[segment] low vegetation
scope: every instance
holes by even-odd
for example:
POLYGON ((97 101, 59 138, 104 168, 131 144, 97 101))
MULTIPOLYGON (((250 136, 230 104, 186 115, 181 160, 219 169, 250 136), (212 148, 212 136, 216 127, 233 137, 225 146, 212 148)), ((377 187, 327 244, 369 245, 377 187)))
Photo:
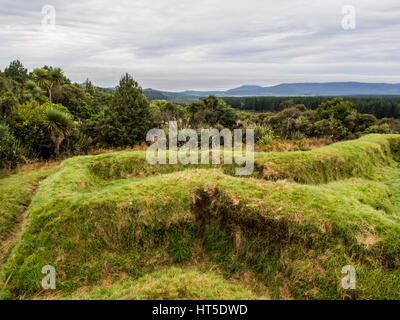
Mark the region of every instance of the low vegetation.
POLYGON ((63 298, 153 298, 158 292, 161 298, 216 298, 216 288, 223 287, 218 298, 256 297, 310 299, 341 299, 346 298, 369 299, 399 299, 400 275, 400 200, 399 135, 370 135, 357 140, 338 143, 311 151, 288 153, 256 153, 256 170, 253 177, 242 178, 231 175, 229 167, 182 167, 169 165, 152 167, 145 163, 143 152, 122 152, 103 155, 76 157, 64 161, 58 170, 42 181, 26 212, 24 227, 10 254, 1 267, 2 298, 48 298, 40 287, 42 266, 50 264, 57 269, 57 291, 52 295, 63 298), (357 272, 357 290, 345 290, 340 286, 341 270, 344 265, 353 265, 357 272), (206 284, 203 292, 196 290, 196 278, 208 277, 215 286, 206 284), (181 282, 187 283, 187 292, 178 291, 183 286, 177 283, 177 273, 181 274, 181 282), (213 278, 216 270, 225 280, 213 278), (163 288, 167 291, 160 294, 157 287, 163 288), (165 277, 164 287, 158 283, 165 277))
POLYGON ((94 288, 88 291, 80 290, 72 295, 66 297, 67 299, 104 300, 180 300, 184 300, 188 299, 193 300, 225 300, 229 299, 238 300, 246 300, 267 299, 264 297, 255 295, 246 289, 229 282, 213 273, 205 273, 194 270, 170 267, 161 271, 146 275, 136 280, 127 279, 108 287, 103 286, 94 288))
POLYGON ((164 100, 149 101, 139 84, 127 73, 113 91, 96 87, 87 79, 84 84, 71 83, 60 68, 46 66, 29 71, 18 61, 13 61, 0 75, 0 208, 0 299, 331 299, 400 299, 400 124, 398 98, 339 98, 265 98, 232 100, 211 96, 183 105, 164 100), (255 130, 254 171, 250 177, 235 176, 236 165, 150 165, 146 160, 146 134, 150 128, 164 129, 168 141, 169 121, 176 122, 179 130, 190 128, 198 132, 205 128, 255 130), (57 276, 57 290, 49 292, 41 288, 42 266, 54 265, 57 276), (340 286, 342 266, 353 265, 356 270, 356 290, 346 290, 340 286), (248 112, 251 103, 262 113, 248 112), (65 161, 45 164, 50 158, 65 161))
POLYGON ((228 98, 224 100, 212 95, 186 105, 164 100, 149 100, 140 86, 130 74, 123 75, 118 86, 113 91, 96 87, 87 79, 84 84, 72 83, 60 68, 45 66, 29 72, 17 59, 0 73, 0 161, 0 168, 15 168, 18 164, 38 160, 57 159, 77 155, 82 155, 104 149, 117 148, 123 149, 146 143, 146 133, 153 128, 167 129, 169 121, 176 121, 179 129, 191 128, 199 131, 205 128, 255 130, 256 151, 291 151, 312 149, 314 144, 329 144, 333 142, 358 138, 365 134, 378 133, 400 133, 400 127, 398 98, 365 98, 365 101, 360 98, 312 98, 308 97, 288 99, 266 97, 256 98, 228 98), (258 113, 248 111, 252 104, 258 113))

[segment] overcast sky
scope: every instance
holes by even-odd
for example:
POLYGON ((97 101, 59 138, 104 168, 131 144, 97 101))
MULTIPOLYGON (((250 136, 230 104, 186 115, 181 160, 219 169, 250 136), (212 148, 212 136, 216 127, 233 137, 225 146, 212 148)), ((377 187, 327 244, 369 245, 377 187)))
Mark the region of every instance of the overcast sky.
POLYGON ((111 1, 95 0, 66 1, 36 0, 0 0, 0 66, 2 70, 11 60, 18 59, 29 69, 47 64, 61 67, 72 81, 83 82, 87 76, 98 86, 115 86, 123 72, 130 72, 145 89, 149 87, 166 90, 205 89, 228 89, 244 84, 269 85, 292 82, 350 81, 381 82, 400 82, 400 0, 394 0, 239 0, 115 0, 111 1), (56 30, 50 30, 42 28, 42 8, 46 5, 54 6, 56 14, 56 30), (342 8, 346 5, 352 5, 356 11, 356 28, 347 30, 342 27, 342 8))

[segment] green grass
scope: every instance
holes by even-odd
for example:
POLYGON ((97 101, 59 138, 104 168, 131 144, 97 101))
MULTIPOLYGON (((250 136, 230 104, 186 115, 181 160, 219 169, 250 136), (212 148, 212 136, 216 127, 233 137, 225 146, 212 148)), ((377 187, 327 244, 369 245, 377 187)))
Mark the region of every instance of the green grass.
POLYGON ((120 282, 109 287, 98 287, 82 292, 78 292, 70 296, 63 297, 63 299, 108 300, 185 300, 189 299, 194 300, 249 300, 266 299, 266 297, 260 297, 255 295, 247 289, 233 284, 218 276, 213 273, 203 273, 199 271, 170 267, 161 271, 145 275, 137 280, 128 279, 120 282))
POLYGON ((14 233, 16 228, 22 221, 24 212, 34 194, 37 187, 41 181, 55 171, 54 165, 36 168, 35 170, 29 169, 23 169, 9 173, 3 170, 3 177, 0 181, 0 252, 3 252, 3 242, 9 239, 14 233))
MULTIPOLYGON (((57 269, 57 294, 67 297, 79 288, 99 286, 104 278, 110 278, 119 283, 104 291, 96 289, 84 296, 144 297, 148 293, 140 291, 140 283, 145 275, 169 266, 183 267, 194 262, 196 256, 204 255, 205 270, 218 268, 226 279, 239 279, 248 274, 257 282, 268 288, 268 296, 274 298, 341 299, 347 297, 362 299, 400 299, 400 273, 400 169, 397 161, 400 137, 392 135, 370 135, 355 141, 343 142, 309 152, 256 154, 256 171, 252 177, 242 178, 231 175, 232 167, 207 167, 201 168, 165 165, 152 167, 144 162, 145 154, 123 152, 112 154, 72 158, 64 161, 60 168, 41 183, 29 207, 25 229, 1 271, 3 286, 3 298, 26 298, 41 295, 41 268, 49 263, 57 269), (345 291, 340 286, 342 266, 353 265, 357 272, 357 290, 345 291)), ((192 298, 191 292, 178 298, 192 298)))
POLYGON ((312 151, 282 152, 259 153, 256 157, 256 164, 261 172, 263 178, 272 180, 283 179, 289 179, 301 183, 325 183, 336 180, 344 179, 352 177, 370 177, 376 167, 389 164, 393 157, 398 157, 398 153, 400 144, 398 135, 379 135, 378 134, 365 136, 355 141, 346 141, 316 149, 312 151))
MULTIPOLYGON (((356 143, 352 141, 346 141, 309 151, 285 152, 259 152, 254 154, 255 169, 251 176, 275 181, 285 179, 301 183, 317 184, 354 177, 370 177, 376 166, 388 165, 390 160, 394 156, 399 157, 400 151, 399 135, 383 135, 373 134, 358 139, 356 143), (392 150, 397 151, 393 155, 392 150)), ((217 168, 222 167, 226 173, 234 175, 236 164, 232 166, 214 165, 194 165, 184 166, 180 164, 174 165, 167 164, 154 166, 147 163, 146 158, 146 152, 124 152, 101 155, 93 159, 89 167, 91 174, 103 180, 110 180, 135 177, 141 178, 153 175, 163 174, 195 168, 217 168)))

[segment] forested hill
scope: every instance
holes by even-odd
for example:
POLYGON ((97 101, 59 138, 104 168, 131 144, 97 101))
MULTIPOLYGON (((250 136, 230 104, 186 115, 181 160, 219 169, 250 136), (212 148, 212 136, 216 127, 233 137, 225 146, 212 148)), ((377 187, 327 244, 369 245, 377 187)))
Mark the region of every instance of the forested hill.
MULTIPOLYGON (((222 96, 221 98, 229 105, 234 108, 245 111, 266 112, 276 112, 280 111, 282 104, 304 104, 307 108, 315 110, 321 103, 328 101, 334 97, 303 96, 291 97, 287 96, 273 97, 228 97, 222 96)), ((364 96, 356 97, 345 97, 346 101, 350 101, 354 104, 354 108, 360 113, 366 113, 375 115, 378 119, 387 118, 400 118, 400 96, 378 96, 374 97, 364 96)), ((149 100, 167 100, 180 103, 188 104, 202 98, 201 96, 185 95, 181 93, 163 92, 152 89, 147 89, 143 91, 149 100)))
MULTIPOLYGON (((261 112, 278 112, 283 104, 303 104, 310 109, 315 109, 322 103, 331 99, 331 97, 223 97, 222 99, 230 106, 241 110, 261 112)), ((394 118, 400 118, 400 97, 396 97, 346 97, 346 101, 351 101, 358 112, 372 114, 380 119, 393 117, 394 118)))
POLYGON ((324 83, 288 83, 265 87, 254 85, 245 85, 224 91, 204 91, 188 90, 180 92, 172 92, 150 89, 146 89, 145 93, 150 95, 150 100, 155 95, 162 95, 168 98, 186 100, 196 97, 204 97, 213 94, 220 97, 247 97, 251 96, 255 97, 272 96, 340 96, 344 97, 351 96, 400 96, 400 84, 380 83, 343 82, 328 82, 324 83))
POLYGON ((343 96, 366 95, 400 95, 400 84, 378 83, 345 82, 330 82, 328 83, 295 83, 281 84, 274 86, 267 87, 253 86, 244 86, 226 91, 225 94, 232 96, 314 96, 343 96))

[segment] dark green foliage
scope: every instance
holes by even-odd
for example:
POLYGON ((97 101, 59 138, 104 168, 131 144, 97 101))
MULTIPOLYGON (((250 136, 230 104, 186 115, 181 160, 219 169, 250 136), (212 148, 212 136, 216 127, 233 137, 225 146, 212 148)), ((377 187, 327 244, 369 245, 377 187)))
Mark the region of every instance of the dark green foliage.
POLYGON ((367 128, 367 129, 363 132, 367 134, 374 133, 389 134, 394 132, 392 131, 387 123, 384 124, 378 125, 373 125, 367 128))
POLYGON ((94 95, 94 91, 95 91, 94 87, 92 83, 89 79, 86 79, 85 84, 85 91, 89 94, 93 96, 94 95))
POLYGON ((160 100, 153 101, 150 106, 140 86, 128 75, 124 75, 117 90, 97 88, 88 78, 83 85, 74 84, 64 75, 61 69, 48 66, 36 69, 30 74, 18 60, 10 63, 4 72, 0 72, 0 122, 9 124, 11 133, 21 142, 28 157, 48 158, 54 155, 52 144, 43 122, 44 110, 56 104, 74 117, 76 124, 71 136, 61 147, 60 152, 67 154, 86 153, 92 144, 97 147, 123 147, 143 143, 149 129, 154 127, 165 128, 169 121, 177 121, 179 129, 190 127, 198 130, 202 128, 257 129, 257 142, 267 147, 272 140, 281 139, 299 140, 314 137, 326 137, 336 140, 356 138, 366 133, 381 133, 400 132, 400 120, 388 117, 400 117, 400 98, 394 97, 381 98, 363 97, 336 98, 320 97, 268 97, 218 98, 213 95, 193 102, 188 106, 171 102, 172 96, 165 96, 159 91, 148 89, 147 94, 156 94, 160 100), (260 114, 255 114, 248 112, 239 112, 235 109, 262 111, 274 111, 260 114), (372 114, 361 114, 367 112, 372 114))
POLYGON ((29 80, 25 82, 25 89, 23 93, 23 100, 24 102, 32 99, 36 99, 39 101, 40 101, 44 102, 43 95, 44 91, 40 87, 36 85, 34 81, 30 80, 29 80))
POLYGON ((50 135, 50 138, 54 144, 56 157, 59 157, 59 152, 60 146, 64 139, 66 135, 68 135, 73 126, 72 117, 67 113, 56 108, 49 108, 44 111, 44 118, 43 123, 44 127, 50 135))
POLYGON ((96 87, 94 87, 94 93, 89 95, 91 108, 96 111, 96 114, 91 116, 91 118, 98 116, 98 115, 110 106, 113 95, 113 92, 112 92, 108 90, 96 87))
POLYGON ((10 126, 14 135, 19 138, 25 149, 26 153, 29 158, 49 158, 52 153, 52 145, 51 141, 43 127, 43 113, 45 109, 45 105, 39 105, 39 103, 33 100, 17 106, 10 122, 10 126))
MULTIPOLYGON (((47 120, 57 120, 57 115, 54 114, 59 113, 68 114, 68 111, 64 106, 56 104, 53 105, 53 111, 46 112, 49 108, 49 103, 39 105, 39 103, 33 100, 17 106, 12 118, 10 121, 10 126, 14 135, 19 139, 24 147, 26 155, 31 158, 50 158, 54 152, 54 143, 51 139, 51 131, 46 130, 46 126, 54 127, 55 123, 51 124, 47 120), (47 112, 50 117, 46 119, 47 112)), ((66 121, 62 120, 61 124, 64 125, 66 121)), ((67 116, 70 118, 71 114, 67 116)), ((58 134, 54 131, 55 135, 58 134)))
POLYGON ((320 104, 316 110, 309 110, 302 104, 296 104, 291 100, 286 100, 280 104, 281 111, 277 113, 265 113, 253 115, 251 120, 255 124, 268 127, 273 129, 275 135, 285 139, 301 139, 305 137, 326 137, 337 141, 350 138, 356 138, 365 133, 389 133, 396 132, 393 128, 400 130, 400 121, 393 119, 388 119, 382 120, 381 124, 387 123, 385 127, 380 126, 376 117, 370 114, 360 114, 353 108, 353 104, 340 98, 335 98, 320 104))
POLYGON ((12 90, 13 86, 12 85, 12 81, 11 79, 6 77, 3 72, 0 71, 0 94, 3 94, 8 91, 12 90))
POLYGON ((27 70, 18 59, 10 63, 9 67, 5 68, 4 73, 6 77, 10 78, 20 84, 24 84, 28 77, 27 70))
POLYGON ((207 126, 215 126, 218 124, 224 126, 222 127, 231 128, 234 126, 238 116, 235 110, 229 106, 222 100, 213 95, 210 96, 199 101, 191 104, 187 108, 189 115, 189 121, 190 125, 194 127, 207 126))
POLYGON ((53 95, 54 102, 61 104, 67 107, 71 114, 79 118, 87 119, 97 112, 90 105, 90 98, 86 94, 85 89, 77 84, 71 85, 72 84, 67 84, 54 90, 53 95))
POLYGON ((71 126, 72 120, 70 116, 66 113, 55 108, 49 109, 51 108, 44 110, 45 122, 45 127, 48 128, 53 128, 58 127, 63 128, 67 128, 71 126))
POLYGON ((8 167, 6 168, 14 167, 22 158, 21 154, 20 145, 16 139, 10 132, 8 126, 0 125, 0 168, 8 167))
POLYGON ((341 98, 335 98, 324 103, 321 103, 317 109, 317 114, 318 118, 323 119, 328 119, 332 117, 342 122, 343 122, 345 118, 353 112, 354 105, 350 101, 345 101, 341 98))
POLYGON ((2 122, 5 124, 10 116, 14 110, 18 102, 17 98, 14 96, 12 92, 8 91, 4 95, 0 97, 0 113, 2 122))
POLYGON ((74 127, 66 138, 65 141, 61 146, 61 153, 65 153, 68 155, 76 155, 87 154, 92 146, 93 139, 87 135, 82 132, 82 128, 78 127, 74 127))
POLYGON ((37 85, 46 90, 47 90, 48 94, 49 102, 51 108, 52 106, 52 93, 54 88, 61 85, 69 82, 67 78, 65 77, 61 68, 55 68, 46 66, 42 68, 35 68, 32 74, 34 80, 36 81, 37 85))
POLYGON ((155 127, 162 127, 168 124, 169 121, 177 121, 180 127, 185 125, 187 120, 188 114, 186 108, 174 103, 164 100, 152 100, 150 106, 150 111, 155 127))
POLYGON ((379 126, 380 125, 383 124, 388 124, 388 125, 392 131, 396 132, 400 132, 400 120, 392 118, 384 118, 378 121, 379 126))
POLYGON ((105 110, 104 118, 100 124, 99 133, 102 137, 102 144, 114 147, 127 146, 132 146, 145 140, 147 132, 151 127, 151 120, 149 108, 149 102, 143 93, 142 89, 134 79, 129 74, 125 74, 122 78, 114 94, 110 107, 105 110))
MULTIPOLYGON (((280 104, 285 101, 292 100, 294 104, 303 104, 310 109, 317 109, 319 105, 332 99, 334 97, 292 97, 288 99, 287 97, 223 97, 222 99, 229 105, 236 109, 260 112, 275 112, 279 111, 280 104)), ((359 113, 375 115, 378 119, 385 118, 400 118, 400 97, 397 97, 345 97, 345 100, 353 103, 355 108, 359 113)))
POLYGON ((328 119, 323 119, 319 121, 314 124, 314 134, 317 136, 331 137, 335 140, 339 140, 344 139, 347 135, 348 131, 346 127, 343 126, 341 122, 333 117, 332 117, 328 119))

